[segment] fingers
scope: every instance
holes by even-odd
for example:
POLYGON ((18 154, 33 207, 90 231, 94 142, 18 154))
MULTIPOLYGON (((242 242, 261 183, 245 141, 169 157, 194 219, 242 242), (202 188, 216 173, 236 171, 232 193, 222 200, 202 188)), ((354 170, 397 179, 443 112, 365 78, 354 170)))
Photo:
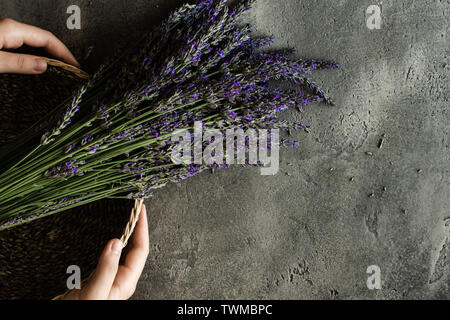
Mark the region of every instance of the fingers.
POLYGON ((122 242, 118 239, 110 241, 105 248, 101 256, 96 270, 86 285, 82 290, 75 290, 65 297, 65 299, 88 300, 125 300, 130 298, 134 293, 138 281, 144 268, 149 252, 149 239, 146 206, 144 204, 133 235, 129 242, 129 251, 124 260, 124 265, 119 267, 120 257, 122 252, 123 246, 122 242))
POLYGON ((86 286, 82 291, 80 299, 88 300, 106 300, 109 295, 118 271, 120 258, 123 247, 123 245, 121 241, 117 239, 110 241, 105 248, 100 258, 97 268, 86 286))
POLYGON ((36 56, 21 54, 16 54, 5 52, 0 51, 0 73, 9 73, 32 74, 41 74, 47 70, 47 62, 43 59, 36 56))
POLYGON ((10 19, 0 20, 0 49, 15 49, 21 47, 23 44, 34 47, 39 47, 43 48, 53 56, 68 63, 78 67, 79 64, 68 48, 57 38, 51 33, 45 30, 39 28, 14 21, 10 19))
POLYGON ((124 264, 120 266, 110 294, 110 299, 129 299, 134 293, 136 286, 144 268, 149 252, 149 238, 146 207, 143 205, 139 220, 137 224, 133 235, 129 243, 130 248, 124 260, 124 264))

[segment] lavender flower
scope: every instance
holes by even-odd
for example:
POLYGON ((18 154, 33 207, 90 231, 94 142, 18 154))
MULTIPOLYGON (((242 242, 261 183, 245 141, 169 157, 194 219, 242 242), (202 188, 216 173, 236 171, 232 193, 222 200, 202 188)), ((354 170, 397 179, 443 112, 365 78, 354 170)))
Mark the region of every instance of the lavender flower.
MULTIPOLYGON (((172 13, 167 20, 150 33, 146 34, 137 46, 118 56, 112 57, 73 98, 69 105, 60 106, 61 120, 43 135, 39 147, 26 145, 22 147, 32 150, 28 156, 0 175, 0 226, 0 230, 43 216, 108 197, 120 197, 128 199, 149 198, 158 189, 170 183, 177 183, 208 170, 225 169, 228 165, 174 165, 171 160, 171 134, 177 130, 192 128, 197 120, 212 129, 271 129, 310 131, 310 127, 297 121, 279 121, 279 113, 290 109, 302 112, 306 105, 319 102, 334 103, 321 87, 309 77, 315 71, 341 68, 337 63, 312 59, 294 59, 295 49, 274 50, 266 49, 273 41, 273 37, 255 37, 251 27, 237 24, 238 18, 253 5, 253 0, 242 1, 230 8, 225 0, 200 0, 193 4, 187 4, 172 13), (298 86, 296 90, 277 89, 277 84, 287 81, 298 86), (83 110, 83 117, 75 117, 83 110)), ((298 148, 298 141, 282 139, 281 146, 298 148)))

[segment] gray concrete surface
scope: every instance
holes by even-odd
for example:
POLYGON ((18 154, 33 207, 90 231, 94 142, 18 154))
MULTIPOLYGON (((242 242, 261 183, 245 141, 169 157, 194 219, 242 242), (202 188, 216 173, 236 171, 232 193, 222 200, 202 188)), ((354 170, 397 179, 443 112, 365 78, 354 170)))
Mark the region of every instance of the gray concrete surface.
MULTIPOLYGON (((276 46, 296 46, 299 56, 330 59, 343 63, 344 68, 341 72, 320 73, 315 76, 339 103, 337 109, 319 105, 309 106, 301 119, 314 127, 311 134, 298 134, 302 149, 282 151, 281 173, 273 177, 262 177, 256 169, 233 169, 212 175, 208 173, 179 185, 172 185, 161 191, 147 204, 150 212, 151 254, 135 295, 138 299, 449 299, 449 228, 445 221, 450 215, 449 154, 448 59, 449 1, 423 0, 376 1, 372 0, 261 0, 246 18, 258 31, 277 36, 276 46), (373 3, 382 6, 383 29, 371 31, 366 26, 365 10, 373 3), (381 267, 382 290, 368 290, 366 269, 370 264, 381 267), (381 134, 387 135, 383 148, 376 148, 381 134)), ((80 57, 85 57, 88 47, 93 46, 92 54, 82 61, 90 72, 115 48, 122 46, 159 21, 182 1, 167 0, 135 1, 40 0, 34 1, 13 0, 0 2, 0 14, 49 29, 59 36, 80 57), (79 4, 82 10, 82 31, 70 31, 65 28, 66 8, 71 4, 79 4)))

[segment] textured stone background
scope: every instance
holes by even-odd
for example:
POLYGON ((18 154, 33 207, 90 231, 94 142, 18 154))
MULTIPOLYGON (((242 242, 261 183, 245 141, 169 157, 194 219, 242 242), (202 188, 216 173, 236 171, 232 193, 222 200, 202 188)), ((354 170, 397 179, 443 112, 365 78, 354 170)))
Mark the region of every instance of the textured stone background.
MULTIPOLYGON (((235 169, 202 176, 162 190, 147 204, 150 211, 151 255, 135 296, 139 299, 264 299, 268 298, 303 299, 396 299, 449 298, 449 227, 446 221, 450 215, 449 156, 448 57, 449 1, 439 0, 360 1, 354 0, 261 0, 246 18, 258 31, 277 36, 276 46, 297 47, 299 56, 335 60, 345 65, 341 72, 320 73, 315 76, 339 103, 337 109, 319 105, 309 106, 300 119, 314 128, 311 134, 298 134, 302 149, 283 151, 280 174, 273 177, 262 177, 256 169, 235 169), (365 12, 371 3, 382 6, 383 30, 371 31, 366 27, 365 12), (371 265, 379 265, 382 272, 383 290, 371 291, 366 288, 366 268, 371 265), (377 144, 381 134, 386 134, 385 146, 379 151, 377 144)), ((0 15, 51 30, 67 44, 91 73, 112 50, 125 45, 165 17, 182 0, 116 0, 112 1, 64 0, 0 1, 0 15), (66 30, 66 9, 72 3, 82 8, 82 31, 66 30)))

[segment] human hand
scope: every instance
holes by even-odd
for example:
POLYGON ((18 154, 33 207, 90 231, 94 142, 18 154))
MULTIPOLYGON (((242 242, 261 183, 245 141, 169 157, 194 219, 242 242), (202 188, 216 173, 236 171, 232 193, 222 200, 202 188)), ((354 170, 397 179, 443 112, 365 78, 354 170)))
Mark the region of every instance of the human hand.
POLYGON ((79 64, 67 47, 61 41, 48 31, 32 26, 17 22, 11 19, 0 19, 0 73, 40 74, 47 70, 47 62, 43 59, 37 56, 23 54, 19 54, 2 51, 2 49, 16 49, 26 45, 33 47, 44 48, 48 53, 61 60, 69 64, 79 67, 79 64))
POLYGON ((123 265, 119 265, 123 244, 119 239, 112 240, 107 244, 100 258, 97 268, 87 282, 83 284, 82 290, 72 290, 62 298, 65 300, 127 300, 134 294, 137 283, 141 275, 149 253, 149 239, 146 209, 144 205, 140 214, 139 220, 136 225, 135 231, 128 244, 128 251, 123 260, 123 265))

